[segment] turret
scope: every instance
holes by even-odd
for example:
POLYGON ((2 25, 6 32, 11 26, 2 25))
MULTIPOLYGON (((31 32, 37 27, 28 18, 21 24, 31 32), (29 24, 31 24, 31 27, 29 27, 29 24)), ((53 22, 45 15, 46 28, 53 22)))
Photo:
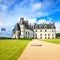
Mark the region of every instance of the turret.
POLYGON ((24 18, 20 18, 20 24, 23 24, 24 22, 24 18))

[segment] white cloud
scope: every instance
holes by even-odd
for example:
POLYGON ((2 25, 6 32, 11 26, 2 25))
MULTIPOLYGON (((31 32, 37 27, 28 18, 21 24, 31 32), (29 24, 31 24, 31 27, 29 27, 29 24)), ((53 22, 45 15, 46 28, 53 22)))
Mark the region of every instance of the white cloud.
POLYGON ((10 24, 11 26, 11 22, 6 22, 0 21, 0 27, 5 27, 5 28, 9 26, 10 24))
POLYGON ((36 19, 26 19, 24 20, 28 20, 29 24, 33 24, 36 23, 36 19))
POLYGON ((36 16, 41 17, 43 16, 47 16, 49 13, 48 12, 44 12, 40 11, 41 12, 36 12, 36 16))
MULTIPOLYGON (((22 1, 21 3, 14 6, 15 8, 13 10, 9 11, 10 13, 9 12, 7 16, 6 14, 5 17, 1 17, 4 16, 4 13, 5 12, 0 12, 0 21, 0 26, 6 26, 7 25, 8 26, 13 25, 13 24, 18 22, 17 19, 18 21, 21 16, 28 18, 30 19, 28 19, 29 23, 33 23, 32 24, 36 22, 36 18, 35 20, 36 17, 48 16, 49 13, 51 13, 46 10, 51 7, 51 9, 54 5, 54 4, 52 0, 48 1, 50 0, 42 0, 44 1, 37 3, 33 3, 36 1, 34 0, 30 0, 29 4, 28 1, 29 0, 24 0, 26 1, 22 1), (15 16, 13 17, 8 17, 10 16, 15 16), (27 4, 28 7, 26 7, 27 4), (4 21, 2 22, 1 23, 2 20, 4 21), (6 22, 3 22, 5 21, 6 19, 6 22), (52 2, 51 3, 51 1, 52 1, 52 2), (31 20, 31 18, 32 18, 32 19, 31 20), (33 18, 34 18, 34 19, 33 20, 33 18)), ((3 2, 7 4, 5 5, 0 5, 1 8, 3 8, 1 9, 5 11, 6 10, 13 4, 13 6, 15 2, 16 4, 16 1, 14 0, 8 0, 10 1, 4 0, 3 2)), ((43 23, 43 22, 47 23, 51 22, 50 18, 47 22, 45 19, 42 19, 37 22, 38 23, 43 23)), ((59 23, 60 22, 56 22, 57 27, 59 23)), ((58 27, 57 30, 58 32, 58 27)), ((0 0, 1 1, 3 0, 0 0)), ((59 1, 60 1, 60 0, 59 0, 59 1)))
POLYGON ((56 31, 57 33, 60 32, 60 21, 59 21, 55 23, 56 27, 56 31))
POLYGON ((0 6, 1 10, 5 11, 8 7, 7 5, 1 5, 0 3, 0 6))
POLYGON ((32 5, 32 10, 37 10, 41 8, 41 3, 36 3, 32 5))
POLYGON ((43 23, 52 23, 52 21, 50 20, 46 21, 45 19, 41 19, 37 22, 38 24, 43 23))
POLYGON ((0 27, 4 26, 4 23, 0 21, 0 27))

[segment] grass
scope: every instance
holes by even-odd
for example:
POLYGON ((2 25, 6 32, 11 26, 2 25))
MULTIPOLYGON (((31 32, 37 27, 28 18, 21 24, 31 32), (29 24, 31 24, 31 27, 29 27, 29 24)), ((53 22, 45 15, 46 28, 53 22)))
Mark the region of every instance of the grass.
POLYGON ((60 39, 48 39, 44 40, 41 41, 43 41, 56 44, 60 44, 60 39))
POLYGON ((27 45, 29 43, 30 39, 28 40, 29 39, 21 40, 23 39, 17 40, 19 39, 15 40, 17 39, 12 40, 14 39, 10 40, 12 39, 6 39, 8 40, 4 39, 2 40, 1 38, 0 40, 0 60, 18 60, 16 59, 20 56, 24 49, 27 45))

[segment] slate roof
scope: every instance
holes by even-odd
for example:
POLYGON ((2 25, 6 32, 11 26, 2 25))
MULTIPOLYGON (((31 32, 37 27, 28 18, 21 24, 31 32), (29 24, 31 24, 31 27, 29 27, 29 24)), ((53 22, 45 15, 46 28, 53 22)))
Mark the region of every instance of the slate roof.
POLYGON ((54 28, 55 30, 55 24, 54 23, 52 24, 46 24, 42 23, 44 24, 34 24, 34 29, 46 29, 44 28, 49 29, 50 29, 54 28))
POLYGON ((20 27, 18 22, 13 29, 13 33, 17 32, 15 31, 20 31, 20 27))
POLYGON ((26 29, 28 29, 33 30, 33 26, 28 24, 28 22, 27 24, 25 20, 24 22, 23 20, 22 25, 24 25, 26 29))
MULTIPOLYGON (((14 34, 16 31, 20 31, 20 23, 17 23, 13 29, 14 30, 12 30, 14 34)), ((33 27, 29 25, 28 26, 25 22, 21 23, 24 25, 26 29, 34 30, 33 29, 33 27)))

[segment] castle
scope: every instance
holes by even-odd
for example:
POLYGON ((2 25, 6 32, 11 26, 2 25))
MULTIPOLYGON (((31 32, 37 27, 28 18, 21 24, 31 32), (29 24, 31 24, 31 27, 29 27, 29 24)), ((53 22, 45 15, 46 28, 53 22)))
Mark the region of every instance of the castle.
POLYGON ((28 21, 25 21, 24 18, 20 18, 20 22, 16 24, 13 30, 12 38, 18 38, 16 39, 21 38, 32 38, 45 39, 54 39, 56 36, 56 28, 54 23, 45 24, 47 23, 39 24, 33 24, 35 25, 28 24, 28 21))

